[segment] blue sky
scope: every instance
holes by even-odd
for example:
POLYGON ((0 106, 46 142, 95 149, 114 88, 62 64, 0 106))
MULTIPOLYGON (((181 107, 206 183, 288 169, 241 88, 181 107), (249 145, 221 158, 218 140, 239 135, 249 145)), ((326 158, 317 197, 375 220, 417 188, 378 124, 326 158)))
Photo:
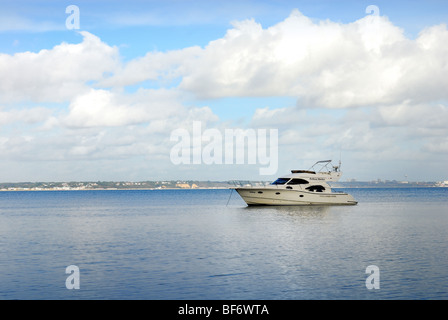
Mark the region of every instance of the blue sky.
POLYGON ((385 15, 396 25, 404 29, 407 35, 414 36, 428 25, 446 23, 448 12, 448 4, 444 1, 361 1, 357 0, 347 1, 328 0, 324 1, 263 1, 259 0, 245 1, 168 0, 164 1, 151 0, 147 1, 55 1, 8 1, 2 0, 2 7, 0 31, 4 40, 1 45, 2 52, 14 53, 23 50, 39 50, 45 47, 51 47, 63 41, 80 41, 65 28, 65 20, 68 16, 64 9, 71 4, 77 5, 81 12, 81 29, 92 32, 111 45, 127 46, 121 53, 128 59, 144 54, 149 50, 170 50, 196 45, 204 46, 210 41, 223 36, 233 21, 253 18, 265 27, 275 24, 287 17, 293 9, 298 9, 305 15, 313 19, 325 20, 329 19, 336 22, 349 23, 357 20, 365 15, 365 9, 372 4, 378 6, 381 15, 385 15))
POLYGON ((171 131, 181 128, 191 129, 194 121, 201 121, 205 128, 214 128, 223 132, 227 128, 254 130, 263 128, 279 130, 278 175, 295 168, 309 167, 317 160, 342 157, 346 179, 370 180, 381 179, 442 181, 448 179, 448 131, 445 124, 448 119, 447 84, 448 52, 444 46, 447 40, 448 3, 443 1, 184 1, 0 1, 0 147, 0 181, 125 180, 188 179, 211 180, 245 179, 268 180, 275 177, 259 176, 259 165, 175 165, 170 161, 171 131), (66 8, 75 4, 80 10, 80 29, 71 31, 66 28, 66 8), (370 4, 379 9, 378 17, 365 12, 370 4))

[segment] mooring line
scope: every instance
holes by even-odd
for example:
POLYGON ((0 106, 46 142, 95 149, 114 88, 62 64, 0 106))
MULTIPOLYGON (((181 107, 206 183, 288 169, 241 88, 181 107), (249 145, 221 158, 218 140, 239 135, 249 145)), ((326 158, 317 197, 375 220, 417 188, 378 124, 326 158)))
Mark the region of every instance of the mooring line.
POLYGON ((231 187, 231 192, 228 199, 226 206, 227 207, 229 203, 231 197, 234 189, 232 188, 231 187))

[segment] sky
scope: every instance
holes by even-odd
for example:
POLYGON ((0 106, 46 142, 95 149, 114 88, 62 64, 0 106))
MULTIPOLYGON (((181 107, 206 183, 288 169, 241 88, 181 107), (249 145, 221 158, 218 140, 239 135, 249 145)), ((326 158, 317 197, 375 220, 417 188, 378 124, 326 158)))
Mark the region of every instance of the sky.
POLYGON ((350 179, 361 181, 375 180, 448 181, 448 1, 319 1, 255 0, 76 1, 0 1, 0 182, 53 181, 238 180, 272 180, 294 169, 307 169, 318 160, 342 161, 343 181, 350 179), (275 133, 279 138, 263 148, 273 164, 276 155, 275 171, 262 175, 260 168, 267 166, 260 156, 251 162, 247 143, 245 160, 238 163, 224 144, 220 145, 216 137, 225 137, 226 131, 256 133, 258 153, 263 146, 261 132, 275 133), (225 161, 210 163, 204 156, 194 163, 173 161, 173 150, 186 140, 172 138, 177 131, 190 134, 192 156, 196 147, 201 151, 213 140, 213 157, 220 153, 225 161))

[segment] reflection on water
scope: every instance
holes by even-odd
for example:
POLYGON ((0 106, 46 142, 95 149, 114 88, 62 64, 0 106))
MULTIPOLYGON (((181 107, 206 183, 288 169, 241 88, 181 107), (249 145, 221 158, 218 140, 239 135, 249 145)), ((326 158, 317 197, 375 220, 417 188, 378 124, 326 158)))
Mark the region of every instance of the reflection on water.
POLYGON ((332 206, 325 205, 323 206, 316 205, 312 206, 250 206, 243 208, 249 212, 259 212, 259 214, 274 213, 293 217, 304 218, 317 218, 322 219, 326 217, 331 210, 332 206))
POLYGON ((349 190, 359 201, 358 206, 248 206, 238 196, 229 200, 229 190, 98 191, 66 192, 0 192, 0 299, 278 299, 448 299, 448 284, 445 273, 448 269, 447 238, 448 220, 447 209, 448 189, 427 188, 422 190, 366 189, 349 190), (81 274, 81 289, 74 292, 65 288, 65 267, 77 264, 81 274), (381 290, 366 290, 366 268, 375 264, 381 272, 381 290))

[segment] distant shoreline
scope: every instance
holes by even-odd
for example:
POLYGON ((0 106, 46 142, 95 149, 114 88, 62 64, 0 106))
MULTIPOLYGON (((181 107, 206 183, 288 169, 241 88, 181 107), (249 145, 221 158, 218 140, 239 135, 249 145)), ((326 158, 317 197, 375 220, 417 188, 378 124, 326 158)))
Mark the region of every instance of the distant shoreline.
POLYGON ((94 190, 103 191, 135 191, 142 190, 140 191, 157 190, 210 190, 217 189, 223 190, 233 188, 235 187, 207 187, 185 188, 68 188, 64 189, 58 188, 34 188, 30 189, 24 188, 20 188, 0 189, 0 192, 17 191, 96 191, 94 190))
POLYGON ((148 190, 196 190, 229 189, 234 187, 200 187, 196 188, 85 188, 81 189, 77 188, 59 189, 55 188, 55 189, 51 188, 31 189, 16 188, 12 189, 0 189, 0 192, 17 191, 92 191, 96 190, 103 191, 128 191, 126 190, 132 191, 143 190, 141 191, 148 190))
MULTIPOLYGON (((140 181, 136 182, 130 181, 81 181, 59 182, 6 182, 0 183, 0 191, 73 191, 96 190, 186 190, 227 189, 244 186, 265 186, 270 184, 270 181, 233 180, 223 181, 204 181, 182 180, 160 180, 158 181, 140 181)), ((448 187, 448 181, 434 182, 415 182, 377 179, 372 181, 361 181, 351 180, 343 182, 331 182, 330 184, 334 189, 343 188, 410 188, 433 187, 448 187)))
MULTIPOLYGON (((50 188, 34 189, 24 189, 20 188, 8 189, 0 189, 0 192, 31 192, 50 191, 54 192, 59 191, 120 191, 148 191, 181 190, 191 191, 194 190, 229 190, 237 187, 232 186, 227 187, 209 187, 187 188, 95 188, 75 189, 77 188, 69 189, 54 189, 50 188)), ((414 186, 335 186, 331 189, 379 189, 383 188, 404 189, 427 188, 447 188, 447 186, 418 186, 412 185, 414 186)))

